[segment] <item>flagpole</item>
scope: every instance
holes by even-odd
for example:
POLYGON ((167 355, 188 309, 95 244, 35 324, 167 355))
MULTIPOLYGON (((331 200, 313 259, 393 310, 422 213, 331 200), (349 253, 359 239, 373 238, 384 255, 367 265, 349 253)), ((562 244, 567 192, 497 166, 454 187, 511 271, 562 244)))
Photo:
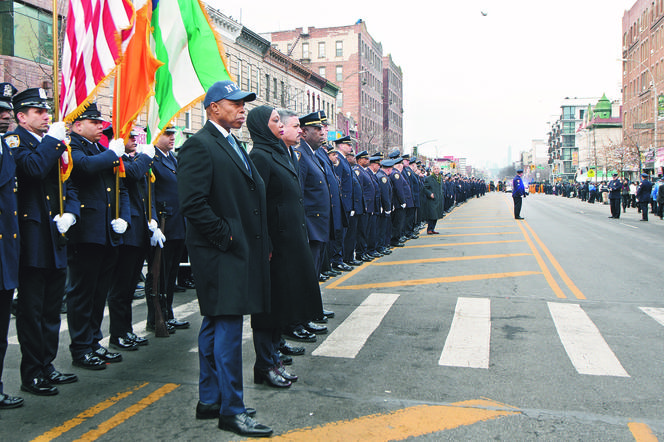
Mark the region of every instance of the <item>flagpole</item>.
MULTIPOLYGON (((116 114, 119 112, 120 102, 120 88, 121 66, 116 70, 115 87, 115 109, 113 113, 113 120, 115 120, 115 126, 113 130, 116 139, 120 138, 119 118, 116 114)), ((119 219, 120 205, 120 165, 122 161, 121 156, 119 159, 120 163, 116 169, 115 184, 115 194, 116 198, 115 215, 115 219, 119 219)))
MULTIPOLYGON (((53 8, 52 12, 53 22, 52 30, 53 46, 53 57, 52 74, 53 78, 52 82, 53 88, 53 108, 54 106, 53 118, 55 122, 59 121, 59 82, 58 67, 59 63, 58 44, 58 17, 57 0, 53 0, 53 8)), ((58 160, 58 180, 59 202, 59 213, 61 217, 64 212, 63 201, 62 170, 58 160)))

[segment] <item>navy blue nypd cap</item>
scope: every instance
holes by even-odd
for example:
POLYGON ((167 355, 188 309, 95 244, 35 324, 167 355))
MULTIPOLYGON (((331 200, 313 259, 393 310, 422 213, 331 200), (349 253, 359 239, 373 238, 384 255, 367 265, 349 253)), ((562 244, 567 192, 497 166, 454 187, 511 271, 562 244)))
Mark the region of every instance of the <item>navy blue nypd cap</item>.
POLYGON ((367 151, 365 150, 363 150, 355 155, 356 160, 357 159, 361 159, 364 158, 369 159, 369 155, 367 151))
POLYGON ((211 103, 226 99, 232 101, 244 100, 246 102, 254 101, 256 98, 256 94, 252 92, 248 92, 242 91, 233 81, 227 80, 225 81, 219 81, 213 84, 208 90, 204 99, 204 107, 207 108, 211 103))
POLYGON ((47 102, 48 100, 45 90, 42 88, 30 88, 13 96, 13 107, 17 112, 24 108, 30 108, 51 109, 47 102))
POLYGON ((0 83, 0 109, 12 110, 13 108, 12 101, 12 97, 16 94, 17 90, 11 83, 3 82, 5 83, 0 83))

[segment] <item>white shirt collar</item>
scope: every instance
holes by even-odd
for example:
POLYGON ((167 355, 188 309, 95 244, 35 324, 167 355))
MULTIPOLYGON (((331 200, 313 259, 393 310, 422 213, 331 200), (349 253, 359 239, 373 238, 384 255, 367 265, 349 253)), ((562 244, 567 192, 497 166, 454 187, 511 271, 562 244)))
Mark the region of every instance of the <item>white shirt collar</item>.
POLYGON ((217 123, 211 120, 207 120, 210 122, 217 128, 224 137, 225 138, 227 138, 229 134, 229 132, 227 131, 221 126, 217 123))

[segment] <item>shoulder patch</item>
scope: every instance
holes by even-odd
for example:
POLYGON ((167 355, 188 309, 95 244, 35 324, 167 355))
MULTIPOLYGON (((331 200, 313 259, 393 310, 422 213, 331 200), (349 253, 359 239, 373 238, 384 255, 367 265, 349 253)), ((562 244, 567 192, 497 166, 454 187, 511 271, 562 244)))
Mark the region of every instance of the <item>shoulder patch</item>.
POLYGON ((356 169, 355 172, 358 177, 360 174, 360 170, 358 169, 356 169))
POLYGON ((301 157, 302 153, 300 151, 296 150, 294 150, 294 152, 296 156, 298 161, 302 158, 301 157))
POLYGON ((18 135, 9 135, 4 138, 5 141, 7 145, 11 148, 15 148, 19 147, 20 143, 20 139, 18 135))
POLYGON ((395 173, 395 179, 399 179, 400 177, 399 173, 395 173))
POLYGON ((387 177, 383 176, 381 179, 381 180, 383 183, 387 183, 387 177))

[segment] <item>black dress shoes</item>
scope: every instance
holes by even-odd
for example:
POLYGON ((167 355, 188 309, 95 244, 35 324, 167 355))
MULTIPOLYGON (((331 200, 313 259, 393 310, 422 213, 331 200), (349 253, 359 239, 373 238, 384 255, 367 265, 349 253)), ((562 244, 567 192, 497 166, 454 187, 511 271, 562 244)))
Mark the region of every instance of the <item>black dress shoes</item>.
POLYGON ((324 324, 328 323, 328 319, 327 317, 323 315, 322 317, 313 319, 313 322, 320 324, 324 324))
POLYGON ((4 394, 0 394, 0 409, 10 409, 17 408, 22 406, 24 402, 23 398, 19 397, 15 397, 4 394))
POLYGON ((284 364, 279 364, 281 365, 276 366, 276 369, 281 376, 283 378, 288 381, 292 382, 296 382, 298 380, 298 376, 288 372, 283 365, 284 364))
POLYGON ((57 385, 73 383, 78 381, 78 377, 74 374, 70 373, 62 373, 54 369, 50 374, 43 376, 52 384, 59 384, 57 385))
POLYGON ((319 325, 314 323, 315 322, 309 322, 303 326, 308 331, 313 334, 326 334, 328 331, 327 327, 323 325, 319 325))
POLYGON ((189 279, 188 279, 179 284, 182 287, 189 289, 193 289, 195 288, 195 284, 193 280, 189 279))
POLYGON ((516 218, 514 219, 521 220, 526 219, 522 217, 514 217, 516 218))
POLYGON ((359 258, 361 261, 368 262, 373 261, 371 260, 375 259, 368 254, 364 254, 359 257, 359 258))
MULTIPOLYGON (((220 416, 220 404, 206 404, 198 401, 196 408, 196 419, 218 419, 220 416)), ((256 414, 256 409, 247 407, 246 412, 250 417, 254 417, 256 414)))
POLYGON ((109 346, 117 350, 134 351, 138 350, 138 346, 135 342, 131 340, 126 338, 126 336, 111 336, 109 340, 109 346))
POLYGON ((307 342, 316 342, 316 334, 311 333, 301 326, 298 326, 293 329, 288 331, 284 336, 288 338, 293 339, 300 341, 307 342))
POLYGON ((242 436, 253 437, 270 437, 274 431, 271 428, 256 421, 245 412, 234 416, 219 416, 218 428, 222 430, 230 431, 242 436))
POLYGON ((278 349, 282 354, 287 355, 303 355, 305 352, 305 347, 293 346, 288 343, 284 341, 280 344, 280 345, 278 349))
POLYGON ((292 365, 293 361, 293 360, 291 356, 282 354, 281 352, 277 351, 277 353, 281 362, 285 365, 292 365))
POLYGON ((359 261, 354 259, 350 261, 344 261, 344 263, 350 266, 358 266, 362 264, 362 261, 359 261))
POLYGON ((404 247, 403 243, 401 243, 397 241, 391 241, 390 244, 393 247, 404 247))
POLYGON ((327 281, 330 277, 325 275, 321 273, 320 275, 319 273, 319 282, 323 282, 327 281))
POLYGON ((127 332, 125 336, 126 339, 133 341, 136 345, 141 346, 145 346, 149 344, 149 342, 147 338, 137 336, 137 335, 132 332, 127 332))
POLYGON ((104 347, 101 346, 94 350, 94 354, 103 361, 111 363, 117 363, 122 361, 122 355, 119 353, 114 353, 110 351, 104 347))
POLYGON ((337 264, 333 265, 333 268, 339 271, 351 271, 352 269, 352 267, 342 262, 342 263, 337 264))
POLYGON ((105 361, 98 357, 95 352, 90 352, 79 358, 73 359, 72 364, 75 366, 87 369, 94 370, 101 370, 106 368, 105 361))
POLYGON ((53 385, 45 378, 41 376, 37 376, 29 381, 29 383, 22 383, 20 389, 24 391, 37 395, 42 396, 52 396, 58 394, 58 389, 53 385))
POLYGON ((323 309, 323 314, 328 318, 334 318, 335 314, 334 311, 330 311, 330 310, 323 309))
POLYGON ((270 368, 266 370, 260 370, 254 367, 254 384, 261 384, 265 383, 270 386, 278 388, 287 388, 292 385, 291 381, 285 379, 281 374, 277 366, 270 368))
POLYGON ((176 319, 169 319, 166 323, 172 326, 176 329, 186 329, 190 327, 190 322, 188 321, 180 321, 176 319))

